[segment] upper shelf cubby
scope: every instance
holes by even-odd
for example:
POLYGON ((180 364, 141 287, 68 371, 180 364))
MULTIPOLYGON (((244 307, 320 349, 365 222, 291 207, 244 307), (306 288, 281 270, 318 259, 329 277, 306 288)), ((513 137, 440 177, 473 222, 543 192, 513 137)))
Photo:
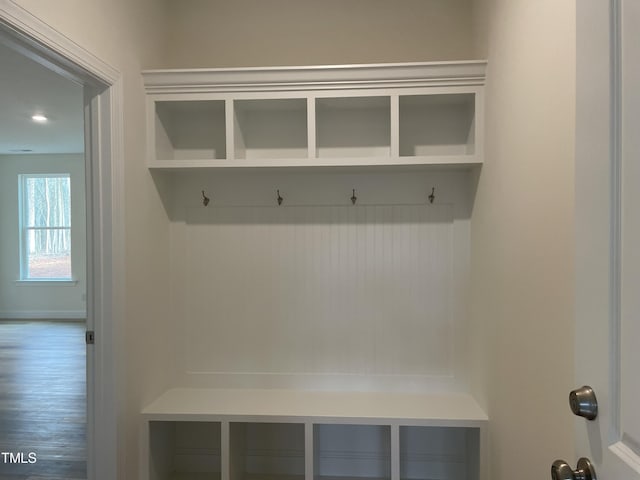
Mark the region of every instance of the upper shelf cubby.
POLYGON ((148 101, 147 128, 148 167, 154 169, 333 166, 478 165, 482 163, 483 141, 483 93, 486 63, 481 61, 457 62, 328 66, 179 70, 157 70, 143 72, 148 101))
POLYGON ((390 120, 391 105, 389 96, 369 96, 361 97, 316 98, 316 157, 343 158, 361 157, 366 158, 383 158, 391 156, 391 133, 390 120))
POLYGON ((459 93, 457 94, 425 95, 404 95, 399 97, 399 134, 400 156, 408 156, 473 155, 475 150, 475 95, 471 93, 459 93))
POLYGON ((234 150, 236 159, 247 160, 298 158, 307 158, 308 154, 307 131, 307 100, 303 98, 293 99, 256 99, 234 100, 234 150))
POLYGON ((184 101, 156 101, 154 107, 155 151, 155 156, 158 161, 177 160, 197 160, 222 159, 226 158, 225 102, 220 100, 184 101))

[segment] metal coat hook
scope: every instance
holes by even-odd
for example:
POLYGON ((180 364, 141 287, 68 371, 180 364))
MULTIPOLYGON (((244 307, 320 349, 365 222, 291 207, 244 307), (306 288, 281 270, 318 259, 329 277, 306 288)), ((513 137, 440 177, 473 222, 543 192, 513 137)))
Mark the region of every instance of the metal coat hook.
POLYGON ((432 187, 432 189, 431 193, 428 197, 429 200, 431 204, 433 204, 435 199, 435 187, 432 187))
POLYGON ((211 199, 207 197, 204 190, 202 190, 202 202, 205 207, 209 204, 210 200, 211 199))
POLYGON ((277 190, 277 202, 279 206, 282 205, 283 201, 283 199, 281 195, 280 194, 279 190, 277 190))
POLYGON ((355 194, 355 189, 353 189, 352 192, 352 197, 351 195, 350 199, 353 205, 355 205, 357 201, 357 198, 355 194))

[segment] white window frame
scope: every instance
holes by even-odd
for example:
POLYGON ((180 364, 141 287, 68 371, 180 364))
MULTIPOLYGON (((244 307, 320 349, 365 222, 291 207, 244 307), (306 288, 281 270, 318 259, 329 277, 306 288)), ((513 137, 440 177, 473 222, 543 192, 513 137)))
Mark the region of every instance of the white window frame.
MULTIPOLYGON (((20 271, 19 283, 32 283, 45 284, 49 283, 62 284, 76 284, 73 274, 73 262, 71 256, 71 272, 69 277, 55 277, 33 278, 28 276, 29 271, 28 264, 29 259, 28 246, 28 231, 38 229, 45 229, 50 230, 54 229, 69 230, 71 237, 73 228, 71 219, 69 227, 28 227, 27 206, 28 204, 26 183, 29 179, 38 178, 68 178, 71 183, 71 175, 67 172, 60 173, 38 174, 19 174, 19 231, 20 237, 19 241, 20 271)), ((71 252, 74 250, 71 245, 71 252)))

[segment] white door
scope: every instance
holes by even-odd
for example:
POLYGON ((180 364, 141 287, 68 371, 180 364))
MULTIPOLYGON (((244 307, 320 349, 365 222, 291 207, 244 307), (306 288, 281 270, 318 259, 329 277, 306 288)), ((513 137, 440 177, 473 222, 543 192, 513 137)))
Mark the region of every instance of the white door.
POLYGON ((577 0, 576 232, 577 236, 576 273, 576 386, 591 385, 598 399, 598 417, 592 421, 576 417, 576 452, 578 457, 589 457, 600 480, 640 479, 640 349, 637 345, 640 338, 640 0, 577 0))

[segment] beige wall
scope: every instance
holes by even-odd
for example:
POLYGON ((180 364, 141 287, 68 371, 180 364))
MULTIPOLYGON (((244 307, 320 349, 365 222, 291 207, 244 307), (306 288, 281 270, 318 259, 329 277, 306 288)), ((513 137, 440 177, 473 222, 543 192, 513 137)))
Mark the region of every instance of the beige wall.
POLYGON ((169 0, 171 23, 167 46, 168 66, 184 68, 197 67, 302 65, 426 61, 470 59, 473 52, 471 46, 471 0, 321 0, 169 0))
POLYGON ((479 54, 488 57, 486 137, 485 163, 480 176, 472 219, 472 335, 471 354, 476 364, 474 391, 490 416, 490 478, 505 479, 517 476, 526 480, 548 478, 550 463, 557 458, 573 459, 573 418, 568 407, 568 393, 573 387, 574 246, 575 1, 546 0, 479 0, 475 3, 479 54))
MULTIPOLYGON (((166 0, 58 0, 54 2, 47 0, 12 0, 84 48, 118 69, 125 74, 134 72, 132 68, 158 63, 164 56, 166 24, 165 8, 166 0)), ((132 74, 132 80, 139 80, 132 74)))
POLYGON ((119 445, 119 478, 138 478, 139 415, 141 408, 166 388, 170 380, 172 337, 166 330, 171 324, 168 313, 169 281, 168 251, 169 245, 169 224, 156 187, 145 164, 144 130, 145 126, 143 85, 140 73, 142 67, 160 63, 164 53, 164 37, 166 30, 163 1, 155 0, 56 0, 16 0, 17 3, 81 46, 120 71, 123 75, 122 86, 124 94, 124 126, 126 218, 126 278, 117 280, 126 282, 126 318, 116 318, 118 332, 116 351, 120 369, 118 375, 120 393, 123 397, 119 416, 122 420, 119 445))

